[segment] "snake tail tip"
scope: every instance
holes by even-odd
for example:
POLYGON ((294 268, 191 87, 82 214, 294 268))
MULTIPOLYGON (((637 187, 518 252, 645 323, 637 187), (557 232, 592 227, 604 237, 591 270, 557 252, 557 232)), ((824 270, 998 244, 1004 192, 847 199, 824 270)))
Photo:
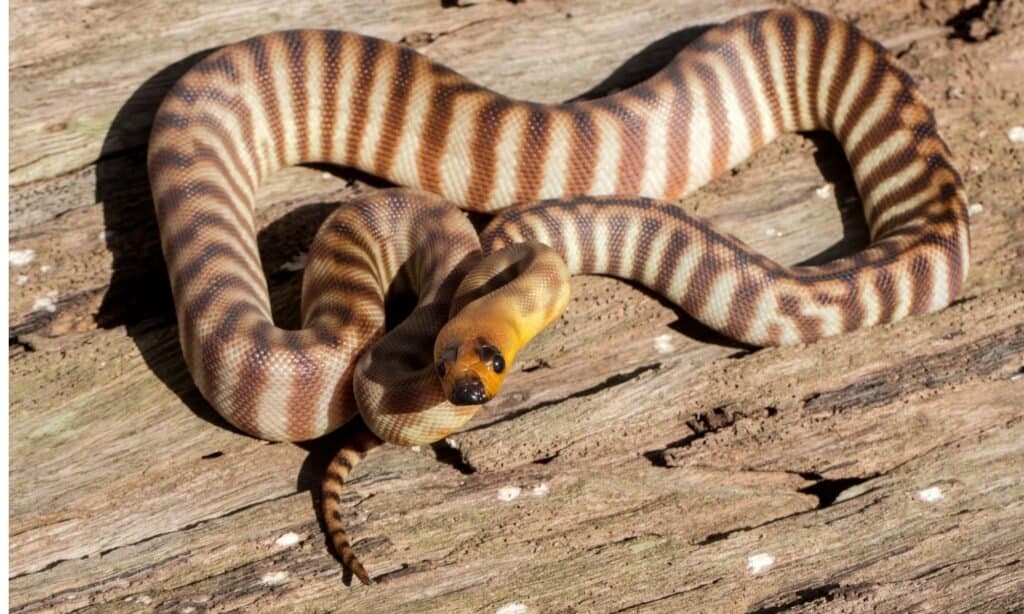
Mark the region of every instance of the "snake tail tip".
POLYGON ((365 569, 359 561, 353 554, 348 560, 345 565, 349 570, 354 575, 359 579, 362 584, 368 586, 374 583, 365 569))

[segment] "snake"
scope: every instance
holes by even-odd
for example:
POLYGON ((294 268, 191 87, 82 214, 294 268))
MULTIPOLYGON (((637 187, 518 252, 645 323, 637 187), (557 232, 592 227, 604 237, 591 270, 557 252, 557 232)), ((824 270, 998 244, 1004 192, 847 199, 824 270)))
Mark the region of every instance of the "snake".
POLYGON ((606 274, 645 285, 717 332, 755 346, 797 344, 941 309, 958 297, 968 272, 970 240, 965 189, 930 108, 891 52, 844 21, 799 8, 778 8, 744 15, 705 30, 651 78, 603 97, 550 105, 514 99, 488 89, 403 45, 340 30, 297 30, 266 34, 220 48, 189 69, 168 92, 154 117, 148 148, 149 175, 162 247, 170 278, 185 363, 200 392, 225 420, 249 435, 270 440, 300 441, 320 437, 359 415, 367 426, 336 454, 325 474, 321 507, 330 542, 347 570, 369 583, 341 526, 340 485, 367 451, 383 441, 411 445, 434 441, 460 428, 499 388, 520 348, 566 309, 569 275, 606 274), (782 266, 675 204, 785 132, 830 131, 842 147, 861 201, 871 241, 863 249, 822 265, 782 266), (286 330, 274 325, 257 243, 256 191, 268 176, 284 167, 318 162, 354 168, 401 187, 359 197, 327 218, 314 240, 303 277, 301 329, 286 330), (418 299, 407 320, 390 329, 384 307, 391 286, 407 287, 418 299), (461 210, 497 214, 479 238, 461 210))

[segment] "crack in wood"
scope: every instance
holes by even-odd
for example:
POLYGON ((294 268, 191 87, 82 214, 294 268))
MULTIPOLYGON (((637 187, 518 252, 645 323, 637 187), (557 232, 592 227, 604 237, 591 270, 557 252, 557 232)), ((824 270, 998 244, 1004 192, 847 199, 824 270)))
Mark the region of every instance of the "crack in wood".
POLYGON ((726 404, 705 412, 694 414, 692 418, 686 421, 686 425, 691 429, 692 433, 680 439, 670 442, 661 448, 644 452, 643 456, 656 466, 669 468, 674 467, 678 464, 667 456, 670 451, 688 447, 696 441, 745 419, 756 417, 772 418, 778 415, 778 410, 776 406, 770 405, 761 408, 760 412, 744 412, 729 410, 730 404, 726 404))
POLYGON ((682 589, 670 593, 653 599, 634 603, 614 611, 613 614, 617 614, 628 611, 633 612, 641 608, 665 601, 689 593, 707 588, 723 581, 723 577, 718 577, 712 580, 704 582, 682 589))
POLYGON ((787 611, 798 606, 808 604, 823 599, 825 604, 836 598, 836 592, 843 588, 839 583, 829 583, 819 586, 796 591, 796 597, 778 605, 760 608, 752 611, 752 614, 776 614, 787 611))
POLYGON ((488 422, 475 425, 462 431, 464 433, 481 430, 492 426, 544 408, 556 405, 572 400, 592 396, 609 389, 622 385, 638 378, 649 371, 659 371, 662 366, 661 361, 640 366, 630 371, 613 375, 593 386, 556 398, 543 401, 531 406, 510 411, 488 422))
MULTIPOLYGON (((817 476, 817 481, 812 485, 802 488, 797 491, 818 498, 818 502, 815 507, 802 510, 780 516, 755 525, 736 527, 725 531, 709 534, 694 544, 699 546, 706 545, 727 539, 735 534, 759 529, 777 522, 809 513, 813 513, 831 507, 843 492, 853 487, 882 476, 885 473, 877 473, 864 477, 856 477, 841 479, 826 479, 816 474, 803 472, 788 472, 793 473, 805 479, 816 479, 810 476, 817 476)), ((876 488, 870 488, 852 497, 844 499, 842 503, 854 500, 874 492, 876 488)), ((860 507, 853 515, 857 514, 877 504, 881 499, 875 499, 860 507)), ((824 524, 831 524, 829 520, 824 524)))
POLYGON ((444 438, 430 445, 435 455, 436 460, 452 467, 464 475, 470 475, 476 473, 477 469, 469 462, 458 447, 448 438, 444 438))
MULTIPOLYGON (((818 505, 816 509, 821 510, 830 507, 844 491, 878 477, 880 473, 875 473, 862 477, 856 476, 847 478, 831 479, 825 478, 815 472, 800 472, 798 476, 815 482, 811 485, 797 491, 818 498, 818 505)), ((867 493, 874 489, 869 489, 863 493, 867 493)))
POLYGON ((137 546, 164 537, 196 528, 211 522, 230 517, 262 505, 285 499, 300 493, 298 490, 280 495, 260 500, 228 511, 222 514, 205 518, 188 523, 174 529, 153 534, 132 542, 113 546, 94 552, 87 553, 82 556, 58 559, 49 562, 43 567, 9 576, 9 582, 17 579, 35 575, 49 571, 61 564, 78 560, 86 559, 97 555, 102 557, 119 550, 137 546))
POLYGON ((986 335, 969 343, 928 355, 906 360, 898 370, 891 365, 871 373, 844 387, 834 390, 814 393, 804 398, 802 407, 810 413, 825 412, 839 413, 853 408, 864 409, 879 406, 922 390, 943 388, 978 378, 991 376, 1009 362, 1024 355, 1024 326, 1015 326, 986 335))

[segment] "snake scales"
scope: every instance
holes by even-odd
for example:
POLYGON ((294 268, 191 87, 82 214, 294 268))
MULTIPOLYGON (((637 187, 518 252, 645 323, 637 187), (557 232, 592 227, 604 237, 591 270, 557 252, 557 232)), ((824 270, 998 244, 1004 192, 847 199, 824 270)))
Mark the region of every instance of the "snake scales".
MULTIPOLYGON (((555 105, 517 101, 492 92, 403 46, 348 32, 307 30, 268 34, 222 48, 188 71, 168 94, 153 122, 148 163, 165 259, 170 273, 186 363, 200 390, 221 415, 247 433, 268 439, 305 440, 330 432, 357 413, 352 382, 378 405, 361 410, 376 435, 406 444, 434 440, 461 425, 476 409, 442 402, 453 397, 450 380, 441 394, 434 369, 448 377, 465 352, 473 355, 482 377, 502 372, 515 349, 465 338, 473 325, 449 323, 454 341, 438 344, 424 365, 405 344, 430 345, 451 312, 483 292, 456 288, 480 250, 471 227, 436 197, 405 190, 372 195, 328 218, 313 245, 303 283, 303 329, 275 328, 257 248, 254 203, 256 189, 267 176, 284 166, 320 161, 353 167, 479 212, 503 211, 482 236, 484 253, 526 240, 550 245, 566 262, 570 273, 606 273, 638 281, 665 296, 704 323, 729 336, 758 346, 796 343, 942 308, 957 296, 968 270, 969 234, 963 187, 930 111, 891 54, 848 24, 806 10, 780 9, 746 15, 706 31, 649 80, 605 98, 555 105), (872 243, 859 252, 821 266, 784 267, 669 204, 723 173, 783 132, 830 130, 844 147, 864 208, 872 243), (371 349, 384 327, 383 294, 396 277, 406 280, 420 297, 411 323, 371 349), (400 393, 424 386, 425 401, 400 393)), ((337 457, 325 483, 327 522, 347 563, 355 563, 339 526, 336 494, 347 471, 378 438, 368 433, 337 457)), ((551 267, 531 283, 557 288, 563 274, 551 267)), ((555 318, 560 298, 525 301, 555 318)), ((523 300, 504 293, 504 308, 523 300)), ((501 285, 480 277, 484 289, 501 285)))

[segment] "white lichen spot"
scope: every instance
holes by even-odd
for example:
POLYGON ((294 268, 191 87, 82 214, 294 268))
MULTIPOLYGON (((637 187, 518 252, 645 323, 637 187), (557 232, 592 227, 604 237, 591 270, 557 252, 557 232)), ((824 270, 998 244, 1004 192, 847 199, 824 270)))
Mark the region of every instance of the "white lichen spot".
POLYGON ((497 498, 502 501, 511 501, 519 497, 522 491, 521 488, 514 486, 507 486, 505 487, 499 488, 497 498))
POLYGON ((327 181, 325 180, 330 180, 332 177, 331 173, 323 172, 320 175, 321 179, 327 181))
POLYGON ((672 335, 668 334, 664 334, 654 338, 654 348, 660 353, 665 354, 673 352, 675 349, 672 335))
POLYGON ((929 503, 934 503, 943 499, 944 495, 941 489, 937 486, 933 486, 922 490, 917 493, 918 497, 922 502, 929 503))
POLYGON ((412 446, 410 447, 411 451, 416 452, 422 451, 421 450, 421 446, 417 446, 419 445, 415 446, 412 446))
POLYGON ((534 487, 530 493, 534 496, 545 496, 550 492, 550 488, 547 484, 542 482, 534 487))
POLYGON ((1009 140, 1014 143, 1024 143, 1024 126, 1012 126, 1007 133, 1009 140))
POLYGON ((152 599, 150 596, 143 594, 136 597, 135 601, 144 605, 149 605, 152 603, 152 599))
POLYGON ((982 213, 984 209, 983 205, 980 203, 972 203, 968 208, 968 214, 972 216, 982 213))
POLYGON ((25 250, 11 250, 9 253, 9 262, 11 266, 24 266, 34 261, 36 255, 33 249, 27 249, 25 250))
POLYGON ((103 230, 98 234, 98 238, 100 242, 105 242, 111 239, 116 236, 116 232, 111 230, 103 230))
POLYGON ((445 444, 451 448, 456 450, 460 448, 459 447, 457 440, 447 436, 444 440, 445 444))
POLYGON ((773 227, 765 227, 764 232, 765 236, 772 237, 782 237, 783 233, 777 229, 773 227))
POLYGON ((187 606, 181 610, 181 614, 193 614, 198 610, 193 606, 187 606))
POLYGON ((308 255, 305 251, 297 255, 289 261, 280 266, 280 270, 292 272, 302 271, 307 265, 308 255))
POLYGON ((291 575, 286 571, 277 571, 268 573, 262 576, 261 581, 262 584, 270 586, 275 586, 287 583, 291 575))
POLYGON ((274 543, 279 547, 290 547, 295 545, 302 541, 302 537, 298 534, 294 532, 288 532, 279 537, 274 543))
POLYGON ((747 566, 748 571, 752 574, 758 574, 764 572, 773 565, 775 561, 774 557, 766 553, 758 553, 748 557, 747 566))
POLYGON ((832 184, 824 184, 824 185, 815 190, 815 195, 819 198, 823 199, 827 199, 831 198, 833 193, 834 187, 832 184))
POLYGON ((528 608, 524 603, 510 603, 497 609, 495 614, 527 614, 528 608))
POLYGON ((41 273, 46 273, 50 271, 52 266, 48 265, 42 265, 39 269, 41 273))
POLYGON ((54 313, 58 310, 55 302, 58 297, 58 291, 50 291, 45 296, 39 297, 34 301, 31 311, 45 311, 49 313, 54 313))
POLYGON ((20 286, 25 284, 29 281, 27 280, 29 279, 27 275, 18 275, 15 279, 15 283, 20 286))

